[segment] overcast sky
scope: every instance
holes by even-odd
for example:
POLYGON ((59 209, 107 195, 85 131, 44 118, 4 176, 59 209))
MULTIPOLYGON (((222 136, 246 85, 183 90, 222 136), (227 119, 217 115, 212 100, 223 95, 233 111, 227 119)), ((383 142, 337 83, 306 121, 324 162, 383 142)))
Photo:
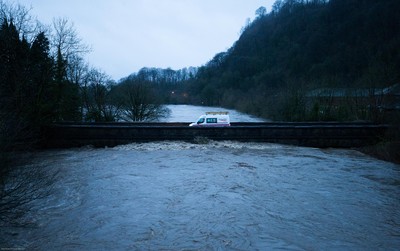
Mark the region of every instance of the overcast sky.
POLYGON ((31 14, 44 24, 51 24, 53 18, 62 17, 68 18, 74 25, 79 35, 85 43, 92 47, 92 51, 87 58, 91 66, 101 69, 116 80, 127 76, 143 67, 155 67, 166 68, 170 67, 175 70, 185 67, 205 65, 217 52, 227 51, 239 37, 239 33, 248 18, 254 19, 256 9, 264 5, 269 13, 274 0, 18 0, 18 2, 27 7, 32 7, 31 14))

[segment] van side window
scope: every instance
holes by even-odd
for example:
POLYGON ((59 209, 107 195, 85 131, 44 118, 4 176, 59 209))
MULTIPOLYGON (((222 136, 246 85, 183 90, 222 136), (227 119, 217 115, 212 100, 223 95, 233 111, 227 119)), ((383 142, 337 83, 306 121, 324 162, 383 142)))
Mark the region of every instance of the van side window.
POLYGON ((217 123, 217 118, 207 118, 206 121, 208 123, 217 123))
POLYGON ((197 124, 201 124, 204 123, 205 119, 204 118, 200 118, 197 123, 197 124))

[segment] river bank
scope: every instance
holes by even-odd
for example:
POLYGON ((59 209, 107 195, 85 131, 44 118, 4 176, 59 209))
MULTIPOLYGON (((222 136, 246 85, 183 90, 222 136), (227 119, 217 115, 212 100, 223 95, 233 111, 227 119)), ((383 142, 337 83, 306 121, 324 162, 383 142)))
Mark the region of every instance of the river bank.
POLYGON ((386 142, 388 141, 384 141, 374 146, 368 146, 356 149, 361 152, 369 155, 378 159, 391 162, 393 163, 400 164, 400 141, 394 141, 386 142))

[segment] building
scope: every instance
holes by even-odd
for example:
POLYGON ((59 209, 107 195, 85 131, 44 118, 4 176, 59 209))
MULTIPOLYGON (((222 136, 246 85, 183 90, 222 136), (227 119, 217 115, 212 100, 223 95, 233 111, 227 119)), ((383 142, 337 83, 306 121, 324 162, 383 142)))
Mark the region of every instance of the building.
POLYGON ((348 120, 375 120, 373 121, 385 120, 389 117, 394 116, 399 116, 400 110, 400 84, 396 84, 391 86, 383 88, 320 88, 312 90, 306 94, 307 108, 313 112, 315 117, 321 119, 336 119, 340 118, 348 120))

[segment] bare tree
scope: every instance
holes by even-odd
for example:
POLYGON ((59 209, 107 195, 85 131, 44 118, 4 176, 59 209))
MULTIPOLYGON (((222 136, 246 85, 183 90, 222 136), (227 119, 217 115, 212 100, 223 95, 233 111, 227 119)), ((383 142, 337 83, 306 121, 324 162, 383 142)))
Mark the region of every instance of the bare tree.
POLYGON ((54 33, 52 37, 52 41, 54 49, 54 53, 61 52, 62 57, 67 61, 71 60, 72 57, 81 56, 91 51, 90 47, 88 45, 84 44, 82 40, 78 35, 73 23, 69 22, 67 18, 55 18, 53 22, 54 33))
POLYGON ((169 115, 169 110, 162 105, 158 103, 150 88, 143 82, 132 79, 130 79, 121 84, 122 94, 122 114, 121 119, 128 121, 155 121, 162 117, 169 115))
POLYGON ((38 200, 45 198, 51 195, 53 187, 58 176, 59 171, 55 169, 48 170, 39 165, 30 164, 33 157, 29 154, 23 154, 22 156, 18 156, 18 160, 8 160, 14 164, 14 167, 8 171, 7 175, 0 180, 0 221, 1 225, 22 225, 27 224, 20 218, 32 209, 32 202, 38 200))
POLYGON ((84 82, 85 77, 89 71, 89 64, 81 57, 77 55, 73 55, 75 56, 71 56, 69 62, 67 66, 67 79, 72 83, 81 86, 85 83, 84 82))
POLYGON ((95 69, 91 69, 86 75, 83 86, 81 88, 82 95, 83 99, 83 103, 85 111, 85 120, 90 121, 94 121, 98 122, 103 121, 115 121, 119 115, 119 107, 111 101, 110 90, 113 82, 109 76, 103 72, 99 70, 95 69))
POLYGON ((51 40, 53 57, 56 59, 55 70, 55 80, 57 93, 56 98, 57 102, 58 120, 67 120, 67 121, 80 119, 83 115, 79 112, 83 111, 80 103, 82 98, 79 95, 79 88, 81 84, 75 81, 82 78, 83 70, 85 66, 82 59, 83 55, 90 51, 89 47, 83 43, 81 38, 79 38, 73 24, 65 18, 53 19, 53 27, 54 29, 51 40))
POLYGON ((23 37, 28 40, 32 40, 36 35, 44 29, 42 24, 30 14, 31 8, 27 8, 20 4, 9 4, 1 0, 0 1, 0 20, 1 24, 4 20, 12 21, 21 37, 23 37))

